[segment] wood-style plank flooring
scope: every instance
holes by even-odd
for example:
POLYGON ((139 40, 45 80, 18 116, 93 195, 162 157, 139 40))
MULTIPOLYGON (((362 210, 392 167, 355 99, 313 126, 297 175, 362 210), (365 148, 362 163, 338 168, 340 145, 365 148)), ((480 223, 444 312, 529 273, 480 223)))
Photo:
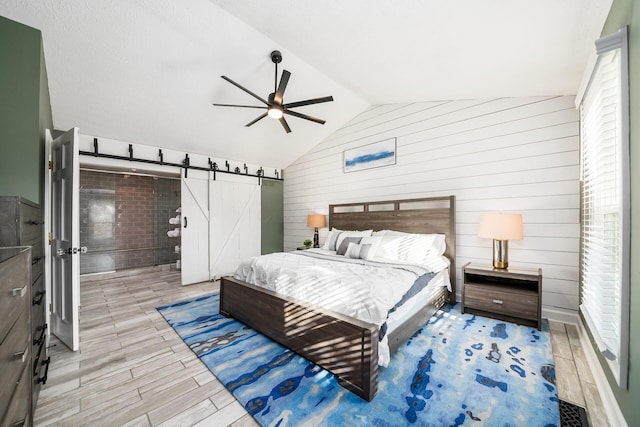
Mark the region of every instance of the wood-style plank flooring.
MULTIPOLYGON (((36 426, 79 426, 83 425, 118 426, 257 426, 254 420, 184 343, 156 310, 156 306, 208 293, 218 289, 218 282, 209 282, 188 286, 180 286, 180 273, 160 267, 83 277, 81 285, 80 336, 80 351, 73 353, 52 335, 49 349, 52 360, 47 382, 41 391, 34 420, 36 426)), ((587 408, 592 426, 608 426, 594 380, 587 366, 575 326, 551 322, 552 337, 559 397, 587 408)))

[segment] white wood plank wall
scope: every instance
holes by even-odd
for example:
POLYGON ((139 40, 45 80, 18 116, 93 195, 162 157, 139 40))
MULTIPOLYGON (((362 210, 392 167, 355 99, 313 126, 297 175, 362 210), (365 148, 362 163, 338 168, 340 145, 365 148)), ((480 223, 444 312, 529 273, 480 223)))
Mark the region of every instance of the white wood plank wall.
MULTIPOLYGON (((509 98, 416 103, 372 106, 284 170, 285 250, 293 250, 314 233, 305 225, 308 213, 328 213, 328 204, 337 203, 427 197, 455 194, 457 203, 457 268, 470 261, 489 263, 492 257, 492 241, 476 237, 480 213, 503 211, 523 214, 524 240, 510 242, 509 259, 511 266, 543 268, 543 316, 564 321, 575 321, 578 302, 579 200, 579 119, 572 96, 557 97, 509 98), (348 173, 342 172, 343 150, 397 137, 397 165, 348 173)), ((324 229, 319 231, 321 244, 329 229, 324 229)))

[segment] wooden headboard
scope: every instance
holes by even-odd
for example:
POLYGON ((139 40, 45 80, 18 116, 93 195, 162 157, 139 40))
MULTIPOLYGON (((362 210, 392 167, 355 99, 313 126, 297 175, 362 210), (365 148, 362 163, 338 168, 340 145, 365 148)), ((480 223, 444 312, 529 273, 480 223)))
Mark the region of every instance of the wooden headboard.
POLYGON ((357 230, 372 229, 376 231, 387 229, 410 233, 429 234, 439 233, 445 235, 446 245, 445 255, 451 262, 449 270, 452 289, 449 300, 453 304, 456 299, 456 272, 455 259, 456 240, 455 195, 441 197, 382 201, 339 204, 329 205, 329 226, 344 230, 357 230))

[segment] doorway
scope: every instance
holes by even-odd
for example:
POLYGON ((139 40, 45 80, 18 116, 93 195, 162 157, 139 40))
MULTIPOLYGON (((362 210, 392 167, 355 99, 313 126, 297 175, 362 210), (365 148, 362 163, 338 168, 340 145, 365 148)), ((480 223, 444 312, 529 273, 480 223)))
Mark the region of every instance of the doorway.
POLYGON ((80 245, 88 248, 87 253, 80 256, 80 274, 88 274, 114 272, 127 269, 163 265, 170 265, 175 268, 180 258, 179 211, 181 200, 180 179, 149 175, 80 169, 80 245))

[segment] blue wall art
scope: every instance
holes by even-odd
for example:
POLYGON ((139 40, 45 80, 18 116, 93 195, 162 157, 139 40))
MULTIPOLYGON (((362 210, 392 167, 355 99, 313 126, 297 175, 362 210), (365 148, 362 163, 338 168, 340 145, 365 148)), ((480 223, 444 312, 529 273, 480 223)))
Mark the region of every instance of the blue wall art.
POLYGON ((344 151, 344 172, 352 172, 360 170, 384 166, 393 165, 396 163, 396 138, 392 138, 386 140, 344 151))

